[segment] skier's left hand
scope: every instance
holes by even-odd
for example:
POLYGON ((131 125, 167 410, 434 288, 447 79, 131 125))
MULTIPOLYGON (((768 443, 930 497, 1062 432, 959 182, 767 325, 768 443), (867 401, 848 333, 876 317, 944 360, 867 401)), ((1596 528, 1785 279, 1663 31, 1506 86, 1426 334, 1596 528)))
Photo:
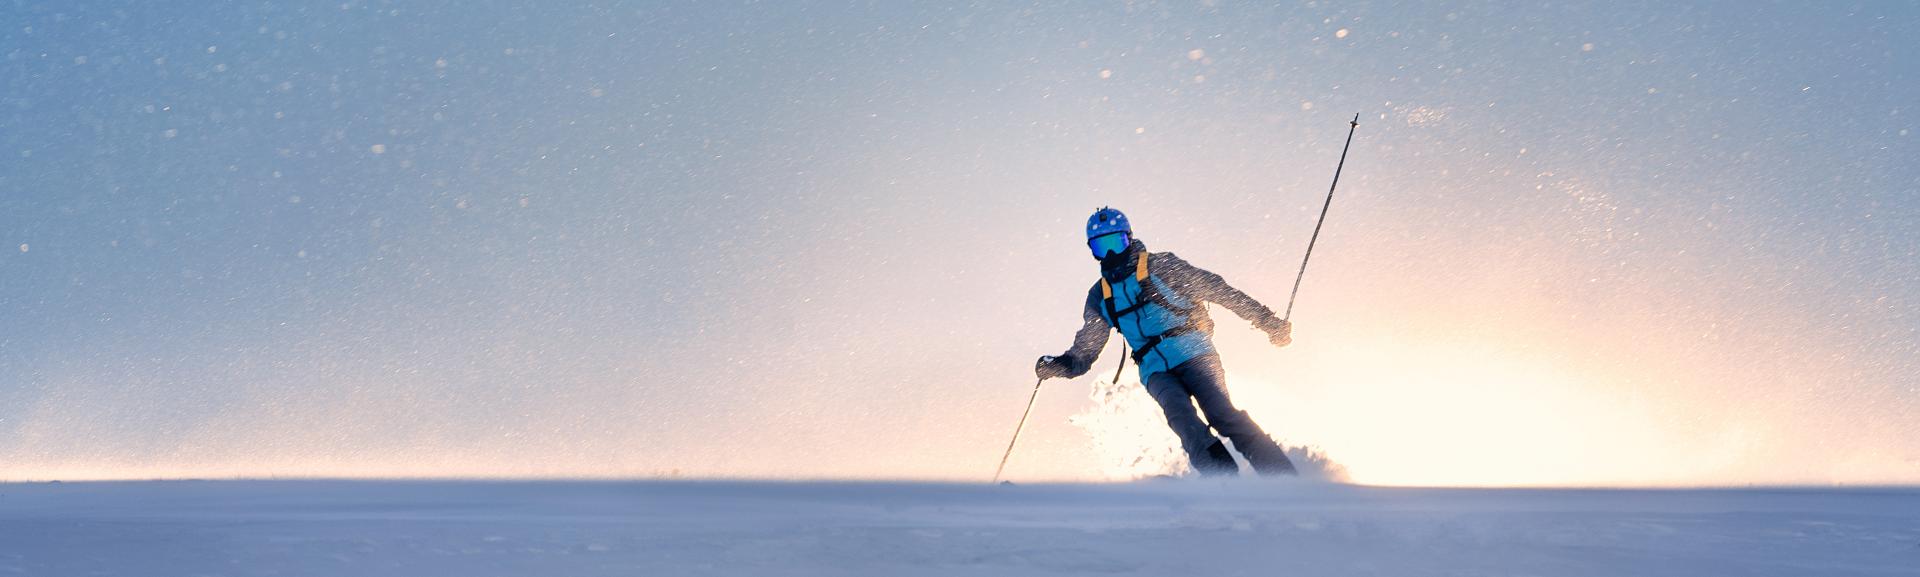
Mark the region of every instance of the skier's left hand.
POLYGON ((1267 327, 1263 327, 1267 330, 1271 342, 1277 347, 1285 347, 1291 343, 1291 325, 1289 321, 1275 318, 1271 321, 1267 327))

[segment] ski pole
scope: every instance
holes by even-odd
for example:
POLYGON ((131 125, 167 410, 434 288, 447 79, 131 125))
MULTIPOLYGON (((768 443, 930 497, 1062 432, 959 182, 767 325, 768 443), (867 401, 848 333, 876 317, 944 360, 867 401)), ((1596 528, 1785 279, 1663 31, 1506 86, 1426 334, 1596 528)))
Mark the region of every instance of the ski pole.
MULTIPOLYGON (((997 483, 1007 461, 1008 460, 1027 419, 1044 379, 1040 379, 1036 384, 1033 394, 1030 398, 1028 406, 1016 428, 1014 435, 994 475, 993 482, 997 483)), ((1127 355, 1127 345, 1123 342, 1122 355, 1112 382, 1117 383, 1126 365, 1127 355)))
POLYGON ((1290 320, 1290 315, 1298 293, 1310 255, 1326 217, 1335 190, 1355 131, 1358 125, 1357 120, 1359 115, 1357 113, 1350 123, 1350 130, 1326 199, 1312 235, 1295 282, 1283 320, 1290 320))
POLYGON ((999 464, 993 477, 993 483, 998 483, 1000 476, 1021 432, 1034 404, 1044 378, 1038 379, 1025 411, 1022 416, 1003 457, 999 464))

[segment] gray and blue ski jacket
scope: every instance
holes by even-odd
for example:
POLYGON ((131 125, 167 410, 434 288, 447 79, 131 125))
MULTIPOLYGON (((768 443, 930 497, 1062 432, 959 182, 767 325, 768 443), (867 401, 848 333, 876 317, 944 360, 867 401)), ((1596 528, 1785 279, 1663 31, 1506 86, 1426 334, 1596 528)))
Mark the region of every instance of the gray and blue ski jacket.
POLYGON ((1136 241, 1119 258, 1123 264, 1102 271, 1103 278, 1090 288, 1083 311, 1084 324, 1076 334, 1072 348, 1055 359, 1064 367, 1069 378, 1087 373, 1109 340, 1109 330, 1119 330, 1132 349, 1142 383, 1155 373, 1167 371, 1191 359, 1216 352, 1210 340, 1213 326, 1204 303, 1217 303, 1271 334, 1281 322, 1269 308, 1231 286, 1220 275, 1195 267, 1171 253, 1149 253, 1142 242, 1136 241))

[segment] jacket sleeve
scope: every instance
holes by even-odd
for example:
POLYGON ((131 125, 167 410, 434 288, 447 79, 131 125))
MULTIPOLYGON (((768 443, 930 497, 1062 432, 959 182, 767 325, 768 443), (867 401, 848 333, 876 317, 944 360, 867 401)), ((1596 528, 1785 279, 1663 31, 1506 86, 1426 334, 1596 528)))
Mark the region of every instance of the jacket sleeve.
POLYGON ((1097 285, 1090 289, 1083 311, 1083 326, 1077 331, 1072 348, 1056 358, 1066 366, 1068 378, 1078 377, 1088 372, 1108 342, 1112 328, 1101 314, 1102 299, 1097 285))
POLYGON ((1192 265, 1171 253, 1161 253, 1149 264, 1156 265, 1154 274, 1162 276, 1175 290, 1196 300, 1219 304, 1263 330, 1271 332, 1280 321, 1272 310, 1241 291, 1231 286, 1219 275, 1192 265))

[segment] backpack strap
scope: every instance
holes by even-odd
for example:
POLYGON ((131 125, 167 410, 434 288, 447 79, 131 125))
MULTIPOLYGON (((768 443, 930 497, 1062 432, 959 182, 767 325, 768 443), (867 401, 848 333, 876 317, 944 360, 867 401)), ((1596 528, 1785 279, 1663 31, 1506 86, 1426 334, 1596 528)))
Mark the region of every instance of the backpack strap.
POLYGON ((1104 308, 1110 321, 1116 323, 1120 317, 1138 311, 1150 303, 1168 306, 1148 280, 1149 275, 1148 260, 1149 254, 1143 251, 1137 258, 1135 278, 1141 289, 1136 301, 1124 309, 1117 309, 1114 302, 1111 284, 1102 276, 1101 281, 1104 308))
POLYGON ((1145 356, 1166 340, 1178 336, 1200 330, 1190 325, 1182 325, 1168 330, 1160 334, 1148 336, 1143 344, 1130 354, 1137 365, 1144 360, 1145 356))

